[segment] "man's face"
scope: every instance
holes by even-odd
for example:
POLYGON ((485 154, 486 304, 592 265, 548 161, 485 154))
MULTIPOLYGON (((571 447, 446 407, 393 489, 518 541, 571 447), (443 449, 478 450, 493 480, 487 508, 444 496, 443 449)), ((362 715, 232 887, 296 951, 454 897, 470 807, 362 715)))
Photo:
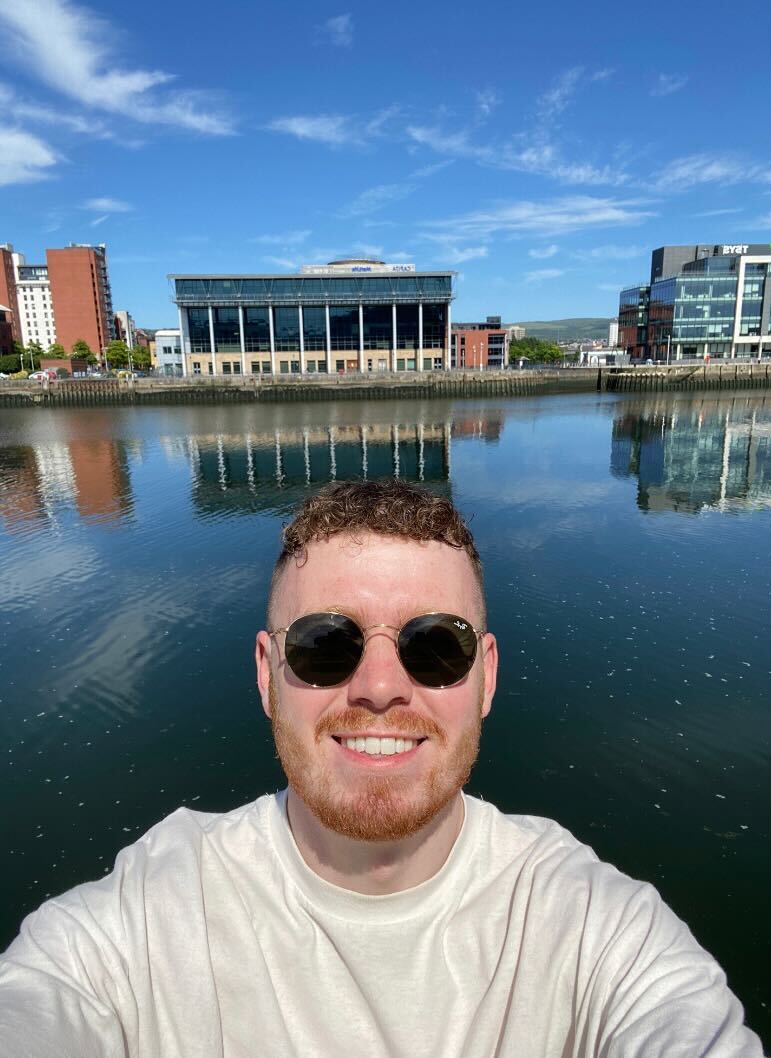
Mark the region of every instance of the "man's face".
MULTIPOLYGON (((285 662, 283 633, 273 638, 261 631, 257 644, 258 681, 266 714, 271 718, 278 753, 291 787, 325 827, 359 840, 397 840, 425 826, 454 796, 467 779, 478 750, 481 720, 489 711, 494 688, 497 657, 493 635, 482 637, 472 671, 457 685, 447 688, 426 688, 412 680, 399 662, 392 628, 376 628, 367 634, 364 655, 351 679, 336 688, 315 688, 300 682, 285 662), (372 755, 346 746, 347 738, 369 736, 411 740, 414 748, 386 755, 372 755)), ((478 585, 465 552, 435 541, 423 543, 372 534, 357 540, 343 534, 309 546, 305 564, 289 563, 282 574, 273 600, 273 628, 287 628, 296 618, 310 613, 334 610, 350 616, 363 629, 379 624, 398 628, 414 616, 434 611, 457 614, 480 629, 482 623, 478 585)))

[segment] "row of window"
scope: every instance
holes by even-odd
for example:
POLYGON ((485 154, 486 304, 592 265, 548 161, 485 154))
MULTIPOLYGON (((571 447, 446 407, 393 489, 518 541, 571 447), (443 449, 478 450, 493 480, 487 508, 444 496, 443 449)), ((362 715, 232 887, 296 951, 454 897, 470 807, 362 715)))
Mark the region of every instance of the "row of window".
MULTIPOLYGON (((278 361, 278 370, 280 374, 301 374, 301 360, 290 359, 278 361)), ((389 370, 389 357, 378 358, 366 358, 364 370, 371 372, 389 370)), ((220 361, 219 370, 223 375, 237 376, 242 374, 241 361, 220 361)), ((214 370, 211 360, 192 360, 192 374, 197 375, 205 374, 214 375, 214 370)), ((252 375, 271 375, 271 361, 250 361, 250 371, 252 375)), ((416 371, 417 361, 415 357, 396 357, 396 371, 416 371)), ((358 359, 348 360, 336 359, 334 369, 336 373, 359 370, 358 359)), ((326 360, 306 360, 305 373, 327 373, 328 369, 326 360)), ((441 370, 443 366, 443 357, 424 357, 422 361, 424 370, 441 370)))
POLYGON ((370 297, 377 299, 390 296, 397 300, 439 297, 450 299, 452 295, 452 278, 450 274, 401 276, 379 275, 332 277, 243 278, 239 277, 221 278, 175 278, 176 300, 185 303, 196 302, 255 300, 284 301, 296 301, 343 298, 365 301, 370 297))
MULTIPOLYGON (((358 307, 333 305, 296 307, 298 306, 246 306, 242 309, 244 346, 247 352, 270 351, 272 322, 274 349, 278 351, 298 351, 302 326, 302 345, 308 351, 325 351, 327 344, 327 310, 329 319, 329 342, 331 350, 352 350, 390 348, 394 340, 394 306, 364 305, 361 314, 362 332, 358 307)), ((240 350, 241 330, 239 308, 218 306, 211 309, 211 320, 216 348, 225 351, 240 350)), ((422 309, 422 338, 424 348, 443 348, 447 323, 447 305, 427 302, 422 309)), ((421 333, 419 309, 417 303, 397 305, 395 316, 397 348, 418 348, 421 333)), ((192 306, 185 309, 192 352, 201 352, 210 349, 210 311, 208 307, 192 306)))

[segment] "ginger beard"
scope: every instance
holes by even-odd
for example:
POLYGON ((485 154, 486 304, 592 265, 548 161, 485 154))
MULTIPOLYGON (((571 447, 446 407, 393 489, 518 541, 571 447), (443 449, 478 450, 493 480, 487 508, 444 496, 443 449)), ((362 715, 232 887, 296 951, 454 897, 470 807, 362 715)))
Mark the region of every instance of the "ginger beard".
MULTIPOLYGON (((362 776, 355 787, 340 789, 341 779, 332 776, 320 756, 310 752, 294 729, 284 720, 272 674, 268 682, 272 731, 278 755, 290 786, 322 824, 333 831, 349 838, 366 841, 387 841, 404 839, 427 825, 452 799, 467 781, 478 753, 481 731, 483 691, 480 687, 479 704, 473 719, 462 733, 455 746, 448 750, 446 734, 434 721, 401 711, 381 716, 377 726, 435 740, 447 752, 421 780, 397 775, 362 776)), ((322 718, 316 726, 315 745, 336 731, 354 732, 365 729, 372 719, 362 710, 349 707, 322 718)))

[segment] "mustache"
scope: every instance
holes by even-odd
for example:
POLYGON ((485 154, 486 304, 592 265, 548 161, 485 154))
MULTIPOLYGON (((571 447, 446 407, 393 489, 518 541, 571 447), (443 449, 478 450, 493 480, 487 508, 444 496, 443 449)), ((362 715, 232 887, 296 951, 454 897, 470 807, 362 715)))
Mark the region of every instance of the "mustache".
POLYGON ((366 709, 348 707, 321 717, 315 728, 315 736, 317 741, 326 736, 330 736, 341 731, 352 734, 372 730, 373 726, 382 731, 395 731, 408 736, 433 738, 442 744, 446 743, 446 735, 443 729, 433 720, 406 709, 389 710, 379 716, 373 725, 373 714, 366 709))

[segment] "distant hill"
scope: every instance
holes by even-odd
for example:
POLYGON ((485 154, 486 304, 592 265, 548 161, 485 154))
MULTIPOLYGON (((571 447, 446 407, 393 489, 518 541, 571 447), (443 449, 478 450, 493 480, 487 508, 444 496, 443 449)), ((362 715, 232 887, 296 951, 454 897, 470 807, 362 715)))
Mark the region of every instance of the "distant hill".
POLYGON ((571 318, 546 321, 522 321, 518 325, 526 328, 526 335, 544 340, 561 341, 585 341, 596 339, 607 338, 610 318, 571 318))

